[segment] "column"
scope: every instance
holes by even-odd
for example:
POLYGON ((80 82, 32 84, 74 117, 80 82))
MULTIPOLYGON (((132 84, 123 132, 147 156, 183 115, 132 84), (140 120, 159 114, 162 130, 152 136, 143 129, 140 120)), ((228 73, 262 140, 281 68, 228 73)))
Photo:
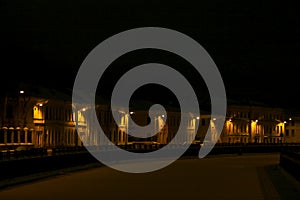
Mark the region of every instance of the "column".
POLYGON ((28 137, 27 139, 28 132, 28 128, 25 127, 23 130, 24 130, 24 133, 25 141, 23 142, 28 143, 28 137))
POLYGON ((3 127, 4 133, 4 144, 8 143, 7 142, 7 128, 5 127, 3 127))
POLYGON ((21 131, 20 127, 17 131, 18 135, 18 143, 21 143, 21 131))
POLYGON ((14 128, 10 127, 12 128, 8 128, 10 129, 8 130, 10 133, 9 138, 10 136, 10 143, 13 143, 14 141, 14 128))
POLYGON ((75 139, 76 129, 72 129, 70 134, 71 134, 70 138, 70 142, 71 146, 75 146, 75 142, 74 144, 75 139))
POLYGON ((48 141, 49 147, 52 147, 52 133, 51 129, 49 130, 48 128, 47 132, 48 130, 48 141))
POLYGON ((49 133, 48 129, 45 128, 46 140, 45 138, 46 142, 45 140, 45 146, 48 147, 50 142, 49 133))

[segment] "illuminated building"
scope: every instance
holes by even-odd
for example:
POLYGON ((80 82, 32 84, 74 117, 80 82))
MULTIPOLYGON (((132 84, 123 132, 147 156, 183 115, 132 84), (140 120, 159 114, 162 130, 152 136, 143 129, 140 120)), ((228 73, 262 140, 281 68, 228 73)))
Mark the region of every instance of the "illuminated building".
POLYGON ((226 119, 221 137, 221 141, 224 143, 276 143, 285 142, 285 110, 280 108, 276 108, 257 106, 236 106, 232 105, 228 106, 226 119))
POLYGON ((200 116, 197 116, 192 113, 185 113, 182 119, 180 113, 175 110, 171 111, 166 115, 158 114, 154 117, 154 121, 153 132, 158 133, 154 136, 146 139, 135 138, 127 134, 132 122, 129 118, 133 118, 136 123, 140 125, 147 125, 149 122, 147 110, 136 110, 126 113, 120 109, 115 110, 119 119, 120 124, 116 124, 108 105, 102 104, 97 104, 94 108, 84 107, 73 113, 71 98, 64 93, 43 88, 34 92, 25 89, 14 92, 1 97, 0 102, 0 149, 14 149, 20 146, 40 147, 44 148, 67 147, 71 147, 82 146, 84 144, 92 146, 106 145, 89 123, 91 119, 87 118, 91 109, 95 109, 97 114, 98 120, 103 130, 112 143, 119 145, 127 145, 137 141, 149 141, 164 144, 171 142, 178 144, 184 144, 192 142, 203 142, 208 129, 210 129, 210 135, 206 138, 207 142, 215 142, 232 144, 237 143, 289 143, 300 142, 300 118, 298 115, 290 116, 285 109, 260 106, 228 105, 226 120, 220 137, 218 139, 214 121, 209 114, 202 111, 200 116), (182 124, 185 131, 184 136, 173 140, 180 124, 182 124), (74 129, 77 124, 78 130, 74 129))
POLYGON ((285 138, 286 142, 291 143, 299 143, 300 141, 300 116, 298 112, 296 115, 289 115, 289 117, 285 122, 285 138))
POLYGON ((8 149, 14 149, 20 146, 37 147, 50 147, 73 146, 82 145, 78 139, 75 129, 71 103, 67 101, 67 95, 54 91, 42 89, 43 92, 35 91, 34 95, 32 91, 21 90, 18 92, 13 92, 5 95, 5 97, 1 99, 1 106, 0 111, 1 115, 0 120, 0 148, 8 149))

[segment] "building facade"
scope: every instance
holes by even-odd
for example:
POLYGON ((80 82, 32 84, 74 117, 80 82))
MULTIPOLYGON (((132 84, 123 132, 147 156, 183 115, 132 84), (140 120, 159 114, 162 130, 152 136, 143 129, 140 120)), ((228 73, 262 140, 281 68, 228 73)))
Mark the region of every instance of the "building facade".
POLYGON ((43 94, 35 95, 22 90, 18 91, 13 95, 6 95, 0 98, 0 149, 15 149, 21 146, 50 148, 59 147, 70 147, 86 145, 92 146, 109 145, 91 126, 91 119, 89 113, 91 109, 95 109, 100 124, 107 137, 113 144, 122 145, 126 145, 138 141, 146 141, 155 142, 161 144, 167 144, 171 142, 178 144, 183 144, 197 141, 204 142, 204 141, 234 144, 235 143, 296 143, 300 142, 300 116, 291 116, 283 109, 258 106, 237 105, 229 105, 227 109, 227 116, 220 136, 219 138, 213 120, 209 114, 204 114, 197 116, 192 113, 185 113, 182 117, 180 112, 170 111, 167 116, 158 113, 154 118, 153 132, 157 133, 155 136, 144 139, 136 138, 127 134, 132 125, 133 121, 140 125, 147 125, 149 122, 148 111, 142 110, 136 110, 126 113, 121 108, 113 111, 117 113, 119 124, 114 120, 109 106, 100 104, 92 108, 84 107, 74 112, 70 96, 54 91, 45 92, 43 88, 43 94), (180 137, 175 137, 180 125, 184 127, 184 134, 180 137), (205 137, 209 129, 210 136, 205 137))
POLYGON ((294 115, 290 115, 290 116, 286 122, 285 131, 285 138, 286 142, 291 143, 299 143, 300 141, 300 115, 298 114, 294 115))
POLYGON ((81 145, 81 143, 78 139, 74 122, 71 103, 65 99, 54 97, 58 94, 53 91, 53 95, 50 99, 51 94, 43 96, 28 94, 27 91, 21 90, 16 92, 13 94, 5 95, 0 101, 1 108, 0 109, 1 116, 0 117, 0 148, 5 149, 15 149, 21 146, 24 147, 50 147, 73 146, 81 145))
POLYGON ((226 143, 276 143, 287 142, 286 133, 287 115, 285 110, 280 108, 276 108, 257 106, 228 106, 227 114, 226 119, 221 137, 221 142, 226 143))

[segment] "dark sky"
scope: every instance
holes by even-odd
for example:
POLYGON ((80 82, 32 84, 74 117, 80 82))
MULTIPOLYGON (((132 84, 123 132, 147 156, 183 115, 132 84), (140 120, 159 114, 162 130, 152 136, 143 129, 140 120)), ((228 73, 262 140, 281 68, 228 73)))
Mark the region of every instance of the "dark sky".
POLYGON ((103 40, 119 32, 132 28, 147 26, 156 26, 170 28, 185 33, 199 42, 208 52, 214 60, 218 67, 224 80, 228 97, 237 100, 249 99, 279 106, 296 106, 299 101, 298 77, 300 41, 299 7, 288 2, 276 0, 259 0, 243 1, 239 0, 217 1, 212 0, 188 1, 136 0, 132 1, 100 0, 81 0, 77 1, 67 0, 55 1, 51 0, 30 0, 26 1, 0 0, 0 16, 1 88, 23 81, 58 88, 72 87, 75 76, 81 63, 90 51, 103 40))

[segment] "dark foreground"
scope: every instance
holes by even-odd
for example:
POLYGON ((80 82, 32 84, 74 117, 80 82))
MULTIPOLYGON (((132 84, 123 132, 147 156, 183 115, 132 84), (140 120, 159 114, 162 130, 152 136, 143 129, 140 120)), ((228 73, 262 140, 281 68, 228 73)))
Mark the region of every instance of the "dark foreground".
POLYGON ((202 159, 183 159, 177 161, 165 168, 154 172, 142 174, 132 174, 120 172, 106 167, 100 167, 82 171, 66 173, 50 178, 2 189, 0 192, 0 199, 84 199, 93 198, 109 200, 110 199, 195 199, 249 199, 253 200, 260 199, 298 199, 300 194, 299 183, 291 176, 278 166, 279 162, 279 154, 275 153, 271 154, 220 155, 202 159))

